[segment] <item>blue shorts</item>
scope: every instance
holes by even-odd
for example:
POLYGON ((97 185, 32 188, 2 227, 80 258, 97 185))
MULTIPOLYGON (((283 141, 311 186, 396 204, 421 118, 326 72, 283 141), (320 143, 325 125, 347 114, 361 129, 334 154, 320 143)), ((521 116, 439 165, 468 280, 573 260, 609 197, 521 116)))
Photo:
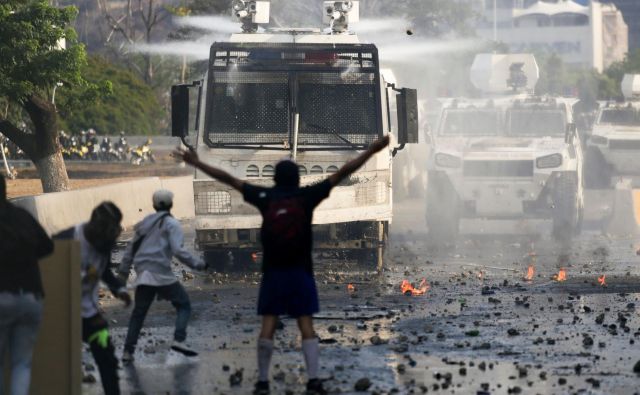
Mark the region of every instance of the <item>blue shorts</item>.
POLYGON ((319 312, 319 307, 318 296, 314 276, 305 269, 295 269, 271 270, 264 273, 262 279, 259 293, 258 306, 258 315, 288 315, 295 318, 302 316, 309 316, 319 312))

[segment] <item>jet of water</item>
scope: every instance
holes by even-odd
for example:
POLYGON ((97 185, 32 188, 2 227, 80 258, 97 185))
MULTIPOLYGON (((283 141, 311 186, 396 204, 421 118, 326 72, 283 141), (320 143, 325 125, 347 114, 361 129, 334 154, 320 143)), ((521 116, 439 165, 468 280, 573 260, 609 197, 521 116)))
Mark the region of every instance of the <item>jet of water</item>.
POLYGON ((351 24, 351 30, 359 34, 374 33, 381 33, 387 31, 406 31, 406 28, 411 25, 407 20, 400 18, 395 18, 375 19, 362 19, 358 22, 351 24))
POLYGON ((217 16, 198 16, 176 17, 172 20, 179 26, 186 27, 190 27, 212 32, 231 34, 241 32, 240 23, 232 21, 229 17, 216 15, 217 16))

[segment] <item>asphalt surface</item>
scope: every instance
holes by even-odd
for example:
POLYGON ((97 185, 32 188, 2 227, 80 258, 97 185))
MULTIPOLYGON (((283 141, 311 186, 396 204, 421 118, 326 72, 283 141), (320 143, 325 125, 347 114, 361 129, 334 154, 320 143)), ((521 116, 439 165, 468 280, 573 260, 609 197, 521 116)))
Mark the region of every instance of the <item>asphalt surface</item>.
MULTIPOLYGON (((636 342, 640 341, 640 273, 637 240, 631 236, 611 237, 595 226, 586 229, 569 247, 559 245, 548 236, 464 235, 454 245, 433 247, 426 240, 421 201, 408 201, 397 205, 383 273, 373 272, 374 264, 361 266, 328 255, 317 258, 316 273, 322 310, 316 318, 316 330, 321 341, 321 375, 331 393, 355 393, 358 380, 367 393, 518 394, 640 394, 640 375, 633 370, 640 357, 636 342), (430 287, 424 295, 410 296, 402 293, 400 286, 405 279, 417 286, 424 278, 430 287), (523 280, 531 265, 535 271, 532 281, 523 280), (561 269, 565 269, 566 281, 553 280, 561 269), (605 285, 600 285, 598 278, 604 274, 605 285)), ((188 340, 201 354, 193 360, 169 351, 175 315, 170 303, 156 301, 147 318, 134 363, 119 371, 124 394, 249 394, 257 377, 255 352, 259 323, 255 310, 260 273, 193 273, 179 265, 176 270, 191 294, 193 313, 188 340)), ((271 374, 272 394, 304 394, 305 373, 298 332, 294 320, 284 317, 284 328, 277 332, 271 374)), ((107 296, 101 302, 111 322, 114 340, 121 354, 129 312, 107 296)), ((89 354, 84 352, 85 379, 99 378, 89 354)), ((99 383, 84 384, 83 391, 88 394, 100 393, 99 383)))

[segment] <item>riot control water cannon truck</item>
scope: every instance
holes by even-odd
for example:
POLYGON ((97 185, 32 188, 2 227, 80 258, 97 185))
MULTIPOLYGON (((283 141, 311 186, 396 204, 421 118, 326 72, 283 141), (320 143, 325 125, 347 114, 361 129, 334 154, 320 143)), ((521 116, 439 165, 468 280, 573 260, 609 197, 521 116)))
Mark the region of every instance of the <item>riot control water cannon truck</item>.
MULTIPOLYGON (((381 72, 377 46, 363 43, 349 29, 349 24, 358 20, 358 1, 324 1, 325 28, 271 28, 265 24, 269 21, 270 2, 237 0, 233 4, 233 15, 242 25, 242 32, 231 36, 227 41, 212 43, 207 76, 202 81, 172 87, 172 133, 196 149, 201 159, 238 177, 259 185, 271 185, 276 163, 283 159, 294 159, 299 165, 302 185, 319 182, 382 136, 391 132, 395 140, 392 147, 378 154, 343 184, 335 188, 330 197, 314 212, 316 250, 338 250, 378 266, 382 266, 382 255, 392 214, 391 173, 394 154, 406 144, 418 142, 417 91, 410 89, 400 89, 386 82, 381 72), (397 127, 390 123, 393 106, 397 112, 397 127)), ((244 202, 241 194, 197 171, 193 183, 194 188, 196 245, 210 262, 230 256, 243 261, 260 250, 259 230, 261 220, 259 212, 244 202)))
POLYGON ((437 239, 452 240, 459 234, 461 220, 551 220, 555 237, 568 239, 580 229, 583 206, 582 171, 582 149, 572 117, 570 103, 566 99, 550 97, 537 97, 531 94, 540 74, 534 56, 526 54, 479 54, 471 67, 471 82, 484 94, 482 99, 450 99, 445 102, 437 128, 430 134, 431 150, 428 161, 428 175, 426 219, 430 235, 437 239))
POLYGON ((631 179, 636 189, 640 184, 640 75, 633 75, 627 74, 623 79, 621 88, 625 98, 625 102, 607 103, 600 108, 591 135, 587 141, 585 171, 585 181, 587 188, 600 189, 612 188, 617 179, 622 178, 631 179))

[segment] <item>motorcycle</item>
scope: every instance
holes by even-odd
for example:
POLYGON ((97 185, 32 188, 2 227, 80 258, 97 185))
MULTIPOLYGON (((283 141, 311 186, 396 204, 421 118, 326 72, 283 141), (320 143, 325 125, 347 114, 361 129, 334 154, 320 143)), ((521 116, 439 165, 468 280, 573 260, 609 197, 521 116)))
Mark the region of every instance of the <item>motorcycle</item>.
POLYGON ((115 161, 119 161, 119 155, 117 151, 113 147, 109 139, 108 138, 104 138, 102 143, 100 147, 100 160, 108 162, 115 161))
POLYGON ((115 149, 118 156, 118 160, 123 161, 127 161, 128 154, 130 153, 130 148, 126 139, 122 134, 115 146, 115 149))
POLYGON ((151 142, 149 139, 146 143, 132 150, 131 155, 130 163, 133 165, 141 165, 147 162, 155 163, 155 158, 150 148, 151 142))
POLYGON ((84 160, 88 152, 88 148, 85 146, 80 146, 76 137, 72 136, 69 140, 68 147, 63 149, 63 156, 65 159, 76 160, 84 160))

